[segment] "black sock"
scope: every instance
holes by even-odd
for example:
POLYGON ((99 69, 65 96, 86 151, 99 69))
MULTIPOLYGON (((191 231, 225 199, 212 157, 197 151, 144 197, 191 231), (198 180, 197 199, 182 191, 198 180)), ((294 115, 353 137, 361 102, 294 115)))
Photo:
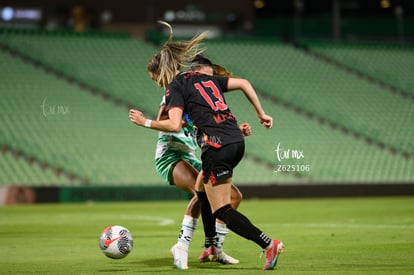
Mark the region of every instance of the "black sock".
POLYGON ((229 204, 224 206, 217 210, 214 214, 215 217, 225 222, 228 228, 239 235, 245 238, 254 242, 260 246, 264 249, 271 243, 271 239, 264 233, 252 224, 249 219, 239 212, 235 210, 229 204))
POLYGON ((216 234, 215 221, 216 220, 213 214, 212 215, 211 207, 206 194, 205 192, 197 192, 197 195, 200 202, 201 208, 202 221, 203 223, 205 235, 205 248, 206 248, 214 244, 214 238, 216 234))

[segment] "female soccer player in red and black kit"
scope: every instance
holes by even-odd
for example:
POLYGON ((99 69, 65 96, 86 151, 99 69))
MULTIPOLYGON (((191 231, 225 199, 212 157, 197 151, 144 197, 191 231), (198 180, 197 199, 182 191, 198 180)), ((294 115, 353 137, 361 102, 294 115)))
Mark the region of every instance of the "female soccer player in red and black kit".
POLYGON ((187 113, 197 128, 197 141, 202 150, 202 162, 203 176, 198 178, 198 189, 204 188, 206 192, 206 197, 198 197, 203 207, 211 206, 212 216, 225 222, 228 228, 239 235, 256 243, 266 251, 266 261, 263 269, 267 270, 272 269, 276 266, 279 255, 283 252, 284 246, 280 240, 273 240, 262 231, 252 224, 248 218, 230 206, 232 177, 233 170, 244 156, 244 138, 237 124, 236 120, 225 101, 223 93, 234 90, 242 90, 247 98, 253 106, 262 125, 266 128, 272 128, 273 119, 265 113, 255 92, 249 81, 245 79, 213 76, 213 66, 210 60, 202 56, 198 56, 191 64, 192 71, 180 74, 168 85, 165 93, 169 119, 160 121, 153 121, 145 118, 141 111, 135 110, 130 110, 130 120, 138 125, 164 131, 181 131, 183 113, 187 113))

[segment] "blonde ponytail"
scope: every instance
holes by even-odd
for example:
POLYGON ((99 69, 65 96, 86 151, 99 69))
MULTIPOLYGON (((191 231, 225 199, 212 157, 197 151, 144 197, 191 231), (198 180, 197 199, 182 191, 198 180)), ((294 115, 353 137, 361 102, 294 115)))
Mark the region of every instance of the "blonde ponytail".
POLYGON ((169 28, 170 32, 169 38, 164 44, 160 52, 154 55, 147 64, 147 69, 152 79, 160 86, 164 88, 171 82, 179 71, 188 67, 190 62, 199 54, 203 53, 207 48, 202 47, 201 43, 207 36, 208 32, 203 32, 195 36, 190 41, 181 41, 173 42, 173 31, 171 25, 164 21, 159 21, 157 22, 169 28))

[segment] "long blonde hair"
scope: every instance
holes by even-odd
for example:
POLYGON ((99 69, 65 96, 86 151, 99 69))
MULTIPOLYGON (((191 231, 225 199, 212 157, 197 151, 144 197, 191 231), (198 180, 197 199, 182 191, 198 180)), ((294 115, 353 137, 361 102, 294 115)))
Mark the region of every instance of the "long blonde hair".
POLYGON ((173 35, 173 31, 171 25, 164 21, 157 21, 170 29, 170 35, 168 39, 164 44, 160 52, 152 56, 147 65, 147 70, 149 73, 151 78, 160 86, 164 88, 173 80, 177 73, 182 67, 186 67, 197 55, 203 53, 206 49, 200 44, 206 37, 208 32, 206 31, 194 36, 190 41, 178 41, 174 42, 172 41, 173 35))
POLYGON ((235 75, 231 72, 226 69, 226 68, 222 66, 217 64, 213 64, 213 75, 217 76, 233 78, 239 78, 239 77, 235 75))

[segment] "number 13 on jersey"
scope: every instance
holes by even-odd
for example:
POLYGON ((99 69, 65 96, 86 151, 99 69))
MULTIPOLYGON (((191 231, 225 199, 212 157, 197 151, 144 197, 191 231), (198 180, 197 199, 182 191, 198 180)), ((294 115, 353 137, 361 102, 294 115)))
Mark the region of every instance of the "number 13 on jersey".
POLYGON ((200 83, 195 83, 194 85, 196 89, 197 89, 204 99, 210 106, 214 111, 219 111, 217 110, 223 111, 227 109, 228 109, 228 107, 225 103, 224 99, 219 90, 212 80, 208 80, 210 81, 203 81, 200 83), (207 88, 209 91, 208 93, 206 90, 207 88))

